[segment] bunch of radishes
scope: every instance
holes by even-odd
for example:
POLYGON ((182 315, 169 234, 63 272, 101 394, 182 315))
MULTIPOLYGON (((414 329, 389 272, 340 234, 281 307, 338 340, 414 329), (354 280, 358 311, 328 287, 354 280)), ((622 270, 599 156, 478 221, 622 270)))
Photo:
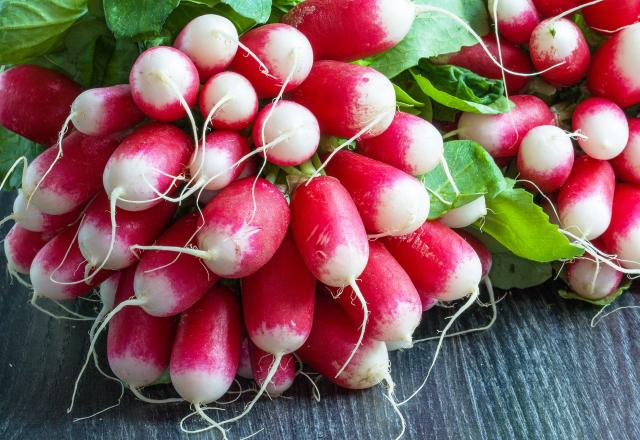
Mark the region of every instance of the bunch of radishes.
MULTIPOLYGON (((52 146, 27 166, 11 218, 16 222, 4 242, 10 273, 29 274, 35 297, 66 301, 86 294, 99 285, 104 308, 93 327, 89 357, 100 332, 108 325, 108 362, 115 375, 141 397, 139 389, 155 382, 168 368, 175 391, 215 428, 243 416, 263 391, 276 396, 289 388, 298 372, 294 356, 339 386, 355 389, 371 387, 386 379, 392 389, 387 349, 409 348, 423 312, 438 302, 477 297, 479 281, 490 271, 491 255, 473 236, 450 229, 468 227, 486 213, 483 197, 448 213, 439 221, 428 221, 430 196, 418 177, 444 164, 442 135, 432 124, 419 117, 397 111, 393 84, 375 69, 349 62, 379 53, 401 42, 418 13, 440 14, 445 10, 401 0, 308 0, 291 9, 282 23, 260 26, 239 37, 232 23, 217 14, 197 17, 182 30, 172 47, 158 46, 141 53, 131 70, 129 84, 81 91, 78 85, 47 68, 21 64, 0 74, 0 124, 26 138, 52 146), (262 389, 243 413, 219 424, 208 417, 202 407, 223 397, 238 374, 253 377, 262 389), (320 148, 322 135, 347 139, 332 151, 320 148), (240 279, 240 296, 233 293, 221 279, 240 279), (173 123, 188 117, 187 132, 173 123), (201 119, 191 111, 197 104, 201 119)), ((498 160, 517 158, 519 177, 557 203, 562 230, 593 256, 570 263, 566 276, 575 292, 590 298, 606 297, 619 286, 624 268, 636 269, 640 260, 640 186, 640 122, 627 119, 621 108, 640 103, 640 61, 633 55, 640 43, 640 24, 617 30, 636 21, 640 12, 640 0, 606 12, 599 3, 583 10, 590 26, 614 34, 592 58, 581 30, 566 18, 544 19, 530 0, 490 1, 500 34, 512 43, 492 37, 447 59, 490 77, 505 76, 509 91, 524 89, 532 69, 527 52, 518 45, 528 43, 531 60, 547 82, 562 87, 578 84, 589 71, 589 88, 596 95, 575 108, 572 134, 555 125, 556 117, 544 101, 532 95, 512 95, 513 111, 499 115, 462 114, 456 134, 480 143, 498 160), (585 154, 574 159, 574 138, 585 154)), ((545 14, 552 15, 579 5, 580 1, 548 2, 534 2, 545 14)))

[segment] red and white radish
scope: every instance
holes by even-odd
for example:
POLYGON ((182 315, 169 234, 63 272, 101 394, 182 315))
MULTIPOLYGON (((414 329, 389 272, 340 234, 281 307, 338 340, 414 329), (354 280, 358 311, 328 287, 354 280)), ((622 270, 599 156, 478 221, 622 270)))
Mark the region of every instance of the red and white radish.
POLYGON ((598 31, 605 33, 612 33, 617 31, 626 26, 632 25, 640 20, 640 0, 626 0, 621 2, 612 0, 603 0, 602 2, 585 7, 582 12, 588 25, 598 31))
POLYGON ((464 228, 470 226, 487 215, 487 210, 485 198, 483 195, 474 200, 457 208, 455 208, 447 212, 439 219, 441 223, 451 228, 464 228))
POLYGON ((611 160, 610 162, 614 169, 617 179, 638 185, 640 185, 640 119, 628 118, 629 132, 629 140, 623 152, 611 160))
POLYGON ((237 374, 239 376, 246 379, 253 379, 253 375, 250 355, 249 350, 249 345, 250 341, 248 337, 244 337, 242 340, 240 352, 240 357, 237 374))
POLYGON ((606 250, 616 255, 621 264, 624 268, 631 269, 635 272, 640 268, 640 189, 632 185, 626 184, 617 184, 613 201, 611 221, 606 231, 602 236, 602 240, 605 246, 606 250))
POLYGON ((534 29, 540 22, 540 15, 531 0, 489 0, 488 5, 488 9, 501 35, 510 41, 516 44, 527 44, 534 29))
POLYGON ((0 125, 34 142, 50 146, 56 142, 60 128, 64 123, 72 103, 82 90, 80 85, 57 72, 35 65, 23 64, 11 68, 1 73, 0 78, 0 125))
POLYGON ((539 98, 529 95, 517 95, 509 97, 516 107, 507 113, 496 115, 488 115, 473 113, 463 113, 458 123, 459 137, 463 139, 472 140, 483 146, 494 158, 511 157, 516 155, 522 141, 531 129, 543 125, 554 125, 555 117, 546 103, 539 98))
POLYGON ((443 160, 443 139, 439 131, 430 123, 424 119, 417 116, 402 112, 396 112, 390 126, 383 132, 377 136, 358 140, 358 151, 369 157, 393 166, 411 175, 418 176, 433 170, 443 160))
MULTIPOLYGON (((265 388, 270 397, 276 397, 281 395, 292 386, 296 375, 296 363, 293 355, 287 354, 281 358, 275 368, 275 373, 273 374, 265 388)), ((254 344, 250 343, 249 351, 250 353, 251 367, 253 374, 253 378, 260 388, 268 378, 269 371, 273 366, 276 358, 268 352, 262 350, 254 344)))
POLYGON ((42 232, 51 233, 59 231, 76 221, 81 215, 82 207, 68 213, 58 215, 54 215, 43 213, 33 204, 29 205, 28 201, 25 197, 23 192, 19 188, 18 194, 13 204, 13 213, 7 219, 12 219, 18 224, 24 228, 36 232, 42 232))
POLYGON ((569 286, 576 293, 582 297, 593 300, 598 300, 607 297, 617 290, 622 280, 623 274, 620 272, 604 264, 597 264, 593 259, 587 258, 581 258, 568 263, 566 267, 566 275, 569 286))
POLYGON ((612 159, 621 153, 629 140, 629 128, 626 116, 622 109, 613 102, 602 98, 589 98, 578 105, 575 110, 572 121, 574 131, 584 135, 578 138, 578 143, 587 154, 595 159, 606 160, 612 159))
POLYGON ((201 90, 199 98, 199 106, 201 113, 205 118, 205 128, 210 123, 214 129, 227 130, 242 130, 250 125, 258 111, 258 99, 254 88, 246 78, 236 72, 221 72, 208 79, 201 90))
POLYGON ((586 74, 589 67, 591 57, 590 49, 584 36, 578 26, 568 19, 552 19, 545 20, 538 24, 531 35, 529 43, 529 48, 532 61, 536 69, 542 71, 541 76, 551 84, 562 87, 572 86, 580 82, 586 74))
POLYGON ((520 179, 531 181, 544 193, 553 193, 563 186, 570 174, 574 163, 574 148, 570 135, 563 130, 553 125, 543 125, 532 129, 523 139, 518 153, 517 164, 520 179))
POLYGON ((373 234, 388 235, 405 235, 414 231, 427 220, 429 212, 430 197, 424 186, 415 178, 389 165, 350 151, 339 151, 325 168, 328 175, 337 178, 350 194, 358 210, 366 229, 373 234))
POLYGON ((558 211, 561 223, 564 229, 583 239, 592 240, 603 234, 608 227, 611 220, 615 183, 614 171, 608 162, 594 159, 588 156, 581 156, 575 160, 572 172, 566 182, 560 190, 557 201, 558 211))
POLYGON ((21 274, 29 274, 32 263, 36 255, 45 245, 51 237, 49 234, 44 234, 40 232, 34 232, 26 229, 17 223, 11 229, 5 237, 3 243, 5 256, 7 260, 7 268, 10 274, 18 273, 21 274))
POLYGON ((489 273, 491 269, 493 260, 491 252, 488 249, 480 240, 468 232, 464 230, 456 231, 474 250, 480 259, 482 269, 482 278, 484 279, 489 273))

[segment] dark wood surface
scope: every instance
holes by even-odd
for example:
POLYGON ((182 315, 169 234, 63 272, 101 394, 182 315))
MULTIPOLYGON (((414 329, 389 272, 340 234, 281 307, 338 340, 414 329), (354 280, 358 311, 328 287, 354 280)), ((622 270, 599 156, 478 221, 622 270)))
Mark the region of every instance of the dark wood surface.
MULTIPOLYGON (((427 386, 415 399, 402 408, 408 424, 406 439, 640 439, 640 311, 631 309, 614 314, 592 329, 589 324, 598 308, 558 299, 549 286, 538 291, 512 293, 499 303, 497 324, 490 331, 447 340, 427 386)), ((188 438, 179 431, 178 420, 190 410, 186 404, 148 405, 127 395, 119 407, 90 420, 75 422, 66 412, 73 384, 87 346, 89 324, 54 321, 31 307, 26 289, 4 277, 0 299, 0 439, 116 439, 163 439, 188 438)), ((399 429, 397 418, 383 395, 382 385, 363 392, 347 392, 321 380, 322 401, 314 402, 308 382, 299 378, 286 399, 260 400, 253 412, 230 431, 230 438, 238 439, 264 428, 254 439, 394 439, 399 429)), ((391 353, 392 371, 399 397, 406 396, 422 382, 436 345, 429 342, 407 351, 391 353)), ((119 386, 100 377, 92 367, 83 380, 74 416, 87 415, 117 400, 119 386)), ((439 309, 426 313, 418 335, 434 335, 453 310, 439 309)), ((474 307, 453 327, 459 329, 481 325, 490 319, 490 308, 474 307)), ((148 395, 159 396, 171 394, 167 386, 144 390, 148 395)), ((628 293, 616 305, 637 304, 640 298, 628 293)), ((227 407, 226 416, 242 410, 242 401, 227 407)), ((9 197, 0 197, 3 213, 9 209, 9 197)), ((220 438, 212 431, 191 438, 220 438)), ((87 303, 78 306, 84 311, 91 310, 87 303)))

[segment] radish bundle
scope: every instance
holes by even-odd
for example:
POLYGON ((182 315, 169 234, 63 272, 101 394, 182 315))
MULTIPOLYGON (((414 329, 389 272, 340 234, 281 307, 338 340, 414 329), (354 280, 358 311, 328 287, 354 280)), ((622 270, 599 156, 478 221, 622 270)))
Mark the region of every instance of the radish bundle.
MULTIPOLYGON (((424 388, 448 338, 488 330, 498 318, 494 291, 537 286, 556 276, 568 285, 559 295, 597 305, 610 305, 640 272, 640 121, 636 104, 640 102, 640 1, 609 9, 612 1, 475 0, 433 3, 422 0, 303 0, 264 2, 259 9, 238 0, 219 2, 176 2, 164 17, 129 22, 152 11, 126 6, 71 26, 98 24, 113 53, 106 57, 69 45, 28 45, 20 57, 0 43, 0 63, 12 66, 0 71, 0 172, 3 176, 0 188, 18 190, 12 212, 0 222, 15 222, 3 241, 8 273, 32 292, 31 304, 53 318, 93 320, 86 359, 77 376, 69 411, 87 384, 80 380, 90 364, 148 404, 177 404, 185 414, 179 427, 189 434, 215 429, 225 438, 233 422, 243 422, 255 405, 278 405, 263 398, 285 396, 301 375, 318 391, 309 368, 339 386, 357 391, 386 382, 385 396, 405 429, 401 408, 424 388), (423 383, 400 402, 394 380, 396 359, 415 343, 437 340, 423 383), (477 302, 485 287, 493 315, 485 326, 449 332, 456 319, 477 302), (440 334, 419 338, 420 321, 431 319, 435 305, 456 309, 440 334), (64 305, 99 288, 102 305, 96 318, 81 315, 64 305), (171 383, 179 397, 153 399, 140 389, 160 382, 171 383), (106 333, 110 375, 102 370, 97 342, 106 333), (247 403, 238 410, 218 412, 228 393, 247 403), (36 302, 43 297, 66 312, 60 317, 36 302), (126 28, 110 34, 113 22, 126 28), (124 45, 132 49, 125 57, 118 52, 124 45)), ((15 13, 13 30, 32 26, 15 13)))

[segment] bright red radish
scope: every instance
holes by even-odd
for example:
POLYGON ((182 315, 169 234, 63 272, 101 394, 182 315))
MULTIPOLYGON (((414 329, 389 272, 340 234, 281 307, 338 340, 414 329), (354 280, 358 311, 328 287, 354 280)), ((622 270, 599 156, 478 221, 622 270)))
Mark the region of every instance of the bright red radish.
MULTIPOLYGON (((594 54, 588 74, 588 85, 590 90, 594 95, 607 98, 624 108, 640 102, 640 59, 639 55, 640 45, 640 24, 636 24, 617 33, 601 46, 594 54)), ((619 6, 615 6, 612 10, 617 10, 619 6)))
POLYGON ((578 137, 578 142, 585 153, 595 159, 608 160, 618 156, 624 149, 629 139, 629 128, 626 116, 622 109, 613 102, 603 98, 589 98, 579 104, 574 111, 572 122, 574 131, 585 135, 578 137))
POLYGON ((458 123, 459 137, 477 142, 485 148, 494 158, 511 157, 516 155, 523 139, 532 128, 543 125, 554 125, 555 117, 546 103, 539 98, 529 95, 517 95, 509 97, 516 107, 509 112, 497 115, 487 115, 472 113, 463 113, 458 123))
POLYGON ((581 156, 575 160, 573 170, 558 195, 557 206, 560 219, 563 228, 581 238, 592 240, 603 234, 608 227, 611 220, 615 183, 614 171, 608 162, 594 159, 588 156, 581 156))
POLYGON ((497 26, 501 35, 510 41, 516 44, 527 44, 534 29, 540 23, 540 15, 531 0, 489 0, 488 5, 489 12, 497 26))
POLYGON ((68 115, 71 104, 82 90, 79 84, 52 70, 33 65, 25 64, 13 67, 0 74, 0 125, 24 137, 40 144, 51 145, 55 143, 58 137, 58 133, 68 115))
POLYGON ((317 294, 316 299, 314 320, 310 336, 305 343, 297 352, 303 362, 332 382, 342 387, 350 389, 362 389, 372 387, 384 380, 390 381, 389 370, 389 361, 385 343, 367 336, 363 339, 359 349, 341 374, 337 375, 341 365, 345 364, 358 340, 358 326, 352 322, 344 310, 333 300, 325 294, 317 294))
POLYGON ((447 212, 439 219, 441 223, 451 228, 464 228, 470 226, 487 215, 487 210, 485 198, 483 195, 474 200, 457 208, 455 208, 447 212))
POLYGON ((78 219, 82 211, 82 207, 68 213, 59 215, 54 215, 43 213, 33 204, 29 205, 24 193, 19 188, 18 193, 13 205, 13 212, 10 217, 18 224, 24 228, 36 232, 45 232, 49 233, 56 232, 71 224, 78 219))
POLYGON ((555 192, 563 186, 572 170, 574 162, 574 148, 570 135, 558 127, 550 125, 544 125, 532 129, 524 138, 518 152, 517 165, 520 179, 528 180, 534 183, 542 192, 547 193, 555 192))
POLYGON ((630 134, 628 143, 622 153, 614 158, 610 162, 614 169, 617 179, 638 185, 640 185, 640 119, 630 118, 628 121, 630 134))
POLYGON ((76 238, 78 227, 73 227, 65 230, 49 241, 36 255, 30 269, 30 277, 36 295, 56 300, 62 300, 71 299, 83 295, 111 275, 111 272, 102 270, 86 283, 82 281, 85 277, 84 268, 86 261, 81 253, 76 238))
MULTIPOLYGON (((266 387, 267 394, 272 397, 280 396, 292 386, 296 375, 296 363, 293 355, 289 354, 284 356, 280 359, 275 372, 266 387)), ((250 343, 249 349, 253 378, 260 388, 268 376, 269 371, 273 366, 275 357, 268 352, 262 350, 255 345, 250 343)))
POLYGON ((29 274, 32 263, 36 255, 49 240, 51 236, 38 232, 33 232, 24 228, 18 224, 15 224, 5 237, 3 243, 5 255, 7 262, 7 268, 10 273, 16 272, 23 274, 29 274))
POLYGON ((605 0, 600 3, 595 4, 587 7, 582 10, 585 20, 589 26, 604 33, 613 33, 626 26, 633 24, 640 20, 640 0, 627 0, 623 1, 605 0))
POLYGON ((531 58, 536 69, 546 71, 540 75, 551 84, 561 87, 571 86, 580 82, 586 74, 589 67, 591 57, 590 49, 584 36, 578 26, 569 20, 562 18, 560 19, 548 19, 541 22, 534 30, 530 38, 529 47, 531 58))
POLYGON ((566 275, 568 283, 572 291, 585 298, 595 300, 604 298, 615 292, 618 288, 622 280, 623 274, 609 266, 601 263, 598 265, 593 259, 581 258, 568 263, 566 267, 566 275))
POLYGON ((131 87, 127 84, 108 87, 90 89, 83 92, 74 100, 71 106, 71 120, 78 131, 91 136, 103 136, 136 126, 145 116, 135 103, 131 95, 131 87))
MULTIPOLYGON (((379 241, 372 241, 370 245, 369 259, 365 269, 359 278, 359 284, 362 294, 368 305, 370 313, 370 317, 367 327, 367 335, 378 340, 399 344, 404 348, 412 347, 412 336, 421 319, 422 307, 420 296, 406 272, 379 241)), ((348 286, 341 293, 335 288, 331 288, 334 298, 339 293, 338 300, 341 306, 347 313, 354 324, 359 325, 363 319, 362 310, 355 297, 352 289, 348 286)))
POLYGON ((392 123, 396 107, 395 92, 391 83, 384 75, 369 67, 333 61, 319 61, 314 64, 308 77, 303 84, 292 92, 292 99, 308 108, 317 118, 322 132, 331 135, 347 138, 356 137, 365 138, 377 136, 386 130, 392 123))
POLYGON ((432 170, 440 164, 443 158, 443 139, 439 131, 430 123, 424 119, 408 113, 396 112, 390 126, 382 133, 377 136, 358 140, 358 150, 365 155, 393 166, 411 175, 418 176, 426 173, 432 170))
POLYGON ((611 221, 607 231, 603 234, 602 239, 607 250, 617 256, 622 266, 631 269, 640 269, 640 189, 632 185, 626 184, 618 184, 615 191, 611 221))
MULTIPOLYGON (((125 307, 110 319, 107 341, 107 353, 109 365, 115 375, 123 381, 130 387, 136 389, 149 385, 158 379, 169 365, 169 361, 176 328, 176 319, 172 317, 168 318, 153 317, 137 307, 125 307)), ((134 295, 133 284, 135 268, 129 268, 122 273, 116 294, 115 302, 116 306, 134 295)))
POLYGON ((102 192, 88 206, 79 228, 78 237, 78 243, 82 254, 87 261, 88 268, 102 268, 112 270, 120 270, 135 264, 137 260, 136 254, 129 248, 134 245, 150 245, 164 229, 175 212, 177 205, 164 201, 144 211, 129 211, 116 208, 115 213, 111 212, 110 202, 106 193, 102 192), (115 224, 112 224, 112 215, 115 215, 115 224))
POLYGON ((243 337, 241 345, 240 356, 239 364, 237 374, 241 377, 247 379, 253 379, 253 375, 249 350, 249 345, 250 341, 248 337, 243 337))
POLYGON ((428 217, 430 199, 427 190, 417 179, 389 165, 350 151, 340 151, 333 158, 326 167, 327 174, 337 178, 348 191, 356 205, 366 229, 373 234, 394 235, 405 235, 413 232, 425 222, 428 217))
POLYGON ((282 166, 294 166, 299 165, 310 159, 317 150, 320 140, 320 129, 316 117, 305 107, 295 102, 283 100, 276 104, 272 103, 260 110, 253 126, 253 141, 257 148, 266 146, 265 153, 269 162, 282 166))
POLYGON ((22 189, 25 197, 43 213, 55 215, 66 214, 79 208, 88 202, 100 188, 101 173, 110 157, 122 139, 122 134, 116 134, 105 137, 89 137, 75 130, 65 138, 62 144, 63 155, 48 172, 58 153, 58 146, 51 147, 37 157, 27 168, 23 181, 22 189), (46 177, 41 179, 47 173, 46 177))
POLYGON ((452 301, 463 298, 476 290, 481 280, 482 268, 480 260, 472 247, 461 237, 448 227, 436 221, 427 221, 418 230, 411 234, 400 237, 389 237, 382 239, 385 246, 410 276, 421 297, 423 304, 429 304, 434 297, 442 301, 452 301))
MULTIPOLYGON (((137 266, 134 282, 135 297, 141 301, 143 310, 153 316, 171 316, 179 314, 193 305, 216 283, 219 277, 212 273, 194 256, 170 253, 162 251, 151 250, 144 253, 137 266)), ((156 244, 166 246, 187 246, 193 241, 198 227, 201 223, 198 213, 192 213, 184 216, 159 237, 156 244)))
POLYGON ((482 278, 484 279, 489 273, 491 269, 492 265, 492 255, 485 245, 477 238, 468 232, 464 230, 456 231, 465 241, 471 245, 478 256, 480 260, 482 267, 482 278))
POLYGON ((238 49, 238 33, 232 22, 223 16, 212 14, 205 14, 197 17, 190 21, 179 33, 174 43, 174 47, 183 52, 192 60, 198 71, 200 79, 204 81, 214 75, 224 71, 231 63, 238 49))
POLYGON ((548 17, 554 17, 564 12, 577 7, 581 4, 582 0, 532 0, 536 8, 543 16, 548 17))
POLYGON ((237 53, 229 69, 244 75, 252 83, 258 95, 263 98, 277 96, 286 81, 285 92, 295 89, 306 79, 313 65, 313 50, 307 38, 293 27, 286 24, 272 23, 255 28, 244 34, 239 40, 263 62, 264 66, 261 66, 255 58, 249 57, 244 53, 237 53), (269 73, 263 70, 265 65, 269 73))
POLYGON ((133 99, 138 107, 150 118, 163 122, 173 122, 188 114, 188 109, 196 103, 200 82, 196 67, 186 54, 174 48, 165 46, 158 46, 148 49, 140 54, 131 69, 129 80, 133 99))
POLYGON ((243 76, 234 72, 221 72, 210 78, 204 85, 200 93, 199 106, 201 113, 211 124, 212 128, 226 130, 242 130, 250 125, 258 111, 258 97, 251 83, 243 76))
POLYGON ((182 314, 171 353, 170 370, 172 384, 181 397, 190 402, 197 405, 213 402, 223 396, 231 385, 237 372, 240 354, 242 326, 240 305, 234 295, 225 287, 214 287, 194 305, 182 314))
POLYGON ((192 153, 192 146, 188 137, 181 129, 169 124, 149 123, 138 128, 126 138, 115 151, 106 164, 102 178, 104 189, 120 208, 132 211, 144 210, 162 201, 156 194, 165 194, 171 192, 176 186, 176 177, 183 173, 192 153))

